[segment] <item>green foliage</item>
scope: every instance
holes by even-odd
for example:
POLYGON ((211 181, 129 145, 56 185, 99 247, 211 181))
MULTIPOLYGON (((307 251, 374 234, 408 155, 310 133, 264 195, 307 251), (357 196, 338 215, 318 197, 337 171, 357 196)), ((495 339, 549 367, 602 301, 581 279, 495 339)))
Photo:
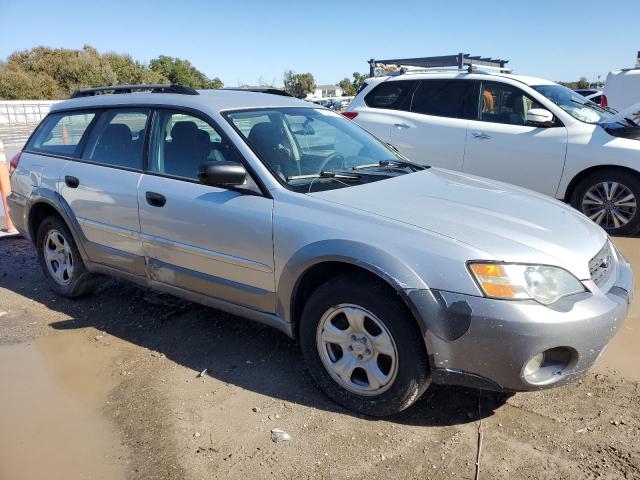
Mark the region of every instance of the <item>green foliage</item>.
POLYGON ((193 66, 189 61, 182 59, 162 55, 151 61, 149 65, 150 69, 166 78, 172 83, 179 84, 196 88, 208 89, 215 88, 221 88, 223 85, 222 81, 218 78, 209 79, 206 75, 193 66))
POLYGON ((315 80, 311 73, 307 73, 299 74, 295 73, 291 70, 284 72, 284 77, 283 79, 285 91, 297 98, 305 98, 310 93, 314 91, 316 87, 315 80))
POLYGON ((101 54, 93 47, 86 45, 81 50, 63 49, 54 49, 40 46, 32 49, 15 52, 9 56, 6 63, 0 62, 0 99, 54 99, 67 98, 75 91, 82 88, 107 85, 130 84, 179 83, 198 88, 219 88, 223 85, 219 78, 209 79, 186 60, 161 56, 151 62, 150 67, 135 60, 129 55, 110 52, 101 54))
POLYGON ((362 74, 358 72, 354 72, 352 75, 352 80, 345 78, 338 83, 343 92, 343 96, 354 96, 358 92, 362 85, 369 76, 362 74))
POLYGON ((575 90, 576 89, 586 89, 591 87, 591 84, 586 77, 582 76, 578 81, 568 82, 564 82, 560 81, 556 82, 568 88, 575 90))
POLYGON ((15 99, 30 99, 55 98, 57 94, 58 87, 55 81, 51 76, 41 73, 34 75, 30 75, 5 63, 0 63, 0 98, 15 99))
POLYGON ((356 91, 350 79, 349 79, 345 77, 345 78, 338 83, 338 85, 342 90, 342 92, 343 96, 351 96, 355 95, 356 91))

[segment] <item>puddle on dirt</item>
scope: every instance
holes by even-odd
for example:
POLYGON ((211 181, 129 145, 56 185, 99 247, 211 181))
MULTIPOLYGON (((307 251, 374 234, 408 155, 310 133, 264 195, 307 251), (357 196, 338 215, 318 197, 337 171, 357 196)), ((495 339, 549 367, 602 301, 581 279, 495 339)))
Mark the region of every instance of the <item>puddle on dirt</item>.
POLYGON ((640 238, 617 237, 613 239, 616 246, 629 260, 635 268, 635 277, 634 294, 628 317, 625 322, 594 367, 595 370, 604 371, 608 369, 614 369, 630 380, 640 381, 640 369, 638 365, 640 361, 640 250, 640 238))
POLYGON ((127 452, 119 440, 116 430, 102 415, 102 409, 108 393, 117 383, 109 369, 118 349, 90 343, 85 334, 67 332, 63 335, 40 338, 34 342, 0 346, 0 460, 0 479, 20 480, 25 479, 102 479, 117 480, 126 477, 127 452))

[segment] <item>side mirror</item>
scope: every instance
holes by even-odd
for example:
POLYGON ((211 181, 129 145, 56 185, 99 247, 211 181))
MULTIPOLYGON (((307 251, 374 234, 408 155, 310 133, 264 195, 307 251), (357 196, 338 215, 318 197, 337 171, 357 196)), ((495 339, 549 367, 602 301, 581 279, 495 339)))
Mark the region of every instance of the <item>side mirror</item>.
POLYGON ((239 186, 245 183, 247 172, 244 166, 240 163, 225 161, 206 161, 201 164, 198 169, 198 179, 200 183, 211 186, 225 187, 234 186, 239 186))
POLYGON ((552 113, 545 109, 538 108, 534 108, 527 111, 527 125, 539 127, 548 127, 553 126, 553 121, 554 117, 552 113))

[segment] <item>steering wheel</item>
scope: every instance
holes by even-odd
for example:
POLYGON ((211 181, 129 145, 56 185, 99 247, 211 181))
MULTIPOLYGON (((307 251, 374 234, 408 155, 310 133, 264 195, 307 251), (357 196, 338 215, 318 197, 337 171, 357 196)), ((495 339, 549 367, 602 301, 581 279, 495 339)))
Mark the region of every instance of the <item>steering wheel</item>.
POLYGON ((325 167, 330 163, 333 161, 339 161, 341 165, 343 163, 345 159, 343 155, 339 153, 335 152, 334 153, 328 156, 322 163, 320 167, 319 172, 320 172, 324 171, 325 167))

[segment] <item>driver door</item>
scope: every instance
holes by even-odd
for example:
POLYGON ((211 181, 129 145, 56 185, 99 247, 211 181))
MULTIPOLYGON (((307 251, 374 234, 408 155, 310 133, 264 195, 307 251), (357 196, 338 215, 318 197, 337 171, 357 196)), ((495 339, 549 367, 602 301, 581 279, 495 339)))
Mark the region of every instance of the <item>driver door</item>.
POLYGON ((252 192, 201 185, 197 179, 197 169, 202 162, 223 160, 241 162, 240 155, 225 137, 210 123, 195 115, 177 110, 157 109, 153 123, 148 169, 140 181, 138 191, 141 235, 144 253, 148 258, 148 276, 154 281, 265 312, 275 312, 275 296, 272 227, 273 200, 252 192))
POLYGON ((478 108, 479 114, 477 120, 471 120, 468 125, 463 167, 464 172, 494 179, 531 189, 548 195, 555 196, 563 171, 566 153, 568 133, 566 128, 559 123, 555 126, 545 128, 528 125, 526 118, 527 111, 532 108, 543 108, 516 86, 498 82, 482 82, 478 108))

